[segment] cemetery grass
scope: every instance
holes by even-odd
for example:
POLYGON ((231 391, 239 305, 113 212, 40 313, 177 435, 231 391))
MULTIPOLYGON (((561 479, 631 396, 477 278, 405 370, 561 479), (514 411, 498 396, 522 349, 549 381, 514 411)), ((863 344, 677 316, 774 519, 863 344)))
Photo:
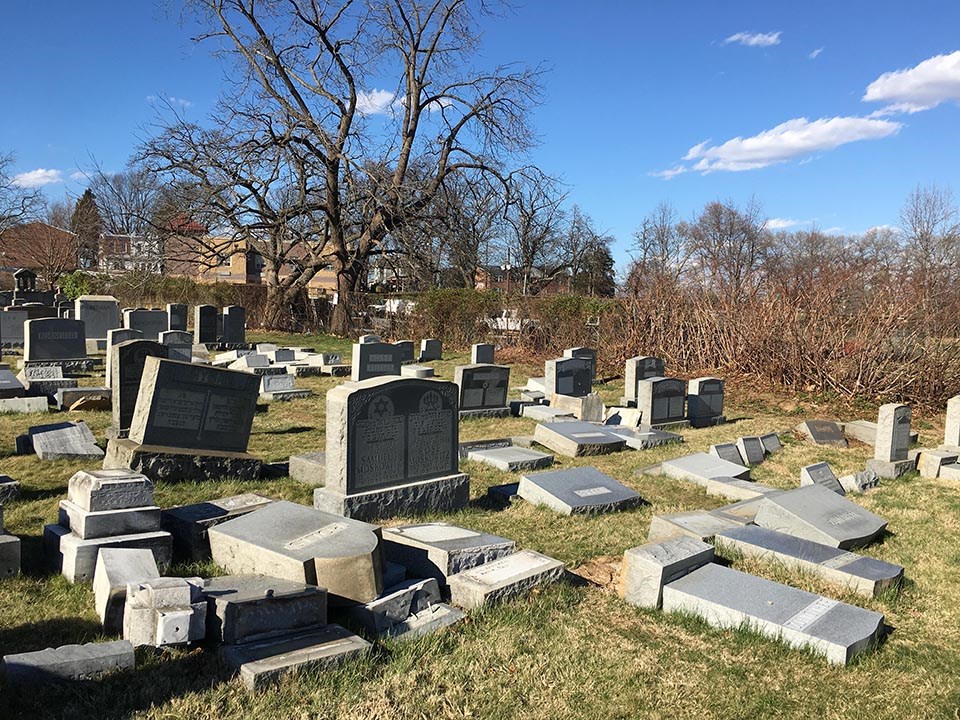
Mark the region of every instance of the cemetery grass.
MULTIPOLYGON (((912 475, 883 483, 856 501, 889 521, 890 532, 881 543, 859 551, 907 567, 904 590, 867 600, 804 574, 757 561, 733 558, 734 567, 881 612, 893 629, 879 649, 842 668, 747 631, 718 631, 693 618, 633 608, 616 596, 616 573, 623 550, 643 543, 653 514, 725 505, 689 483, 638 472, 663 460, 745 435, 788 430, 805 417, 831 417, 830 408, 811 406, 809 399, 760 396, 745 388, 727 388, 727 426, 683 431, 686 444, 589 458, 557 458, 556 469, 591 464, 638 491, 647 504, 616 515, 568 517, 518 501, 507 507, 487 501, 487 488, 519 478, 477 463, 463 462, 462 469, 471 474, 471 505, 461 512, 419 518, 393 518, 386 525, 434 518, 515 539, 518 545, 561 559, 572 571, 567 582, 503 605, 472 612, 464 623, 424 639, 381 642, 369 656, 325 672, 301 674, 258 696, 247 695, 238 680, 226 678, 214 651, 139 649, 136 672, 24 693, 5 687, 0 694, 0 717, 51 718, 353 718, 685 718, 847 718, 956 717, 960 703, 960 486, 912 475)), ((12 456, 13 438, 31 425, 83 418, 101 439, 110 419, 105 411, 28 416, 0 415, 0 471, 23 482, 23 497, 5 506, 6 529, 22 537, 24 575, 0 583, 0 655, 66 644, 114 639, 101 633, 89 588, 40 571, 42 527, 54 521, 70 475, 90 464, 12 456)), ((324 393, 340 380, 300 377, 297 384, 315 390, 314 398, 274 404, 256 417, 249 450, 269 462, 284 462, 290 454, 324 449, 324 393)), ((857 444, 846 450, 813 447, 784 432, 784 450, 753 470, 753 479, 783 488, 796 487, 801 466, 825 459, 839 475, 862 469, 871 449, 857 444)), ((310 505, 313 489, 283 476, 273 480, 157 484, 156 501, 163 508, 251 491, 310 505)), ((533 434, 534 423, 524 418, 466 420, 461 425, 461 441, 533 434)), ((273 335, 253 339, 342 351, 350 349, 342 340, 273 335)), ((213 563, 175 565, 170 574, 207 576, 221 572, 213 563)), ((940 418, 920 417, 921 444, 937 444, 940 418)), ((436 366, 439 378, 452 379, 454 366, 470 359, 449 353, 436 366)), ((511 386, 521 386, 538 367, 514 364, 511 386)), ((622 394, 622 383, 614 381, 597 389, 610 405, 622 394)), ((867 408, 856 417, 871 418, 876 408, 867 408)))

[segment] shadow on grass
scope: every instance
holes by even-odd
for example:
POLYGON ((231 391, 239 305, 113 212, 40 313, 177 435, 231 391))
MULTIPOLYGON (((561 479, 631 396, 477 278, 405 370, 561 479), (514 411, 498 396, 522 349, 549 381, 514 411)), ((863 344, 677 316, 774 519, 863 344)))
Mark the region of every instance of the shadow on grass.
POLYGON ((0 629, 0 656, 9 654, 31 652, 69 644, 80 644, 92 641, 102 635, 102 628, 99 623, 86 619, 71 617, 60 617, 8 628, 0 629))
POLYGON ((317 428, 306 426, 296 426, 288 428, 273 430, 265 430, 251 433, 254 435, 281 435, 300 434, 314 431, 317 428))
POLYGON ((58 498, 62 499, 66 496, 68 489, 67 484, 53 488, 45 488, 41 489, 33 488, 25 488, 21 486, 21 491, 18 500, 25 501, 30 501, 45 500, 53 498, 58 498))

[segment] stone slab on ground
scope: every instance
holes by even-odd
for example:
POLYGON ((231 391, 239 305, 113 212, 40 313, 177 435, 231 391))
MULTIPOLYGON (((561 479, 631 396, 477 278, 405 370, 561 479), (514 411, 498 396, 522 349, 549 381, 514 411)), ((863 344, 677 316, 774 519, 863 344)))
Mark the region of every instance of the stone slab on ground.
POLYGON ((749 468, 703 453, 695 453, 661 462, 661 473, 673 478, 691 481, 699 485, 704 485, 706 480, 717 477, 729 477, 742 480, 748 480, 750 472, 749 468))
POLYGON ((515 550, 515 541, 503 537, 476 531, 441 522, 434 522, 399 526, 383 529, 383 545, 386 559, 407 568, 408 575, 415 577, 433 578, 445 585, 448 577, 481 565, 513 554, 515 550))
POLYGON ((817 419, 805 421, 797 425, 795 429, 802 437, 815 444, 839 447, 847 447, 847 441, 839 424, 832 421, 817 419))
POLYGON ((718 551, 728 556, 734 554, 746 557, 756 557, 774 561, 786 567, 808 573, 872 599, 886 589, 898 586, 903 578, 904 570, 902 566, 867 557, 761 527, 750 525, 720 533, 715 536, 715 545, 718 551))
POLYGON ((685 536, 680 536, 628 549, 624 554, 619 577, 618 593, 628 604, 649 608, 661 607, 663 586, 714 560, 714 547, 697 539, 685 536))
POLYGON ((756 525, 845 550, 869 544, 886 530, 886 521, 847 499, 817 485, 811 485, 764 498, 761 502, 755 521, 756 525))
POLYGON ((366 604, 353 606, 347 610, 348 616, 372 634, 379 635, 389 633, 394 626, 407 620, 411 615, 416 614, 441 601, 440 586, 435 578, 418 579, 406 579, 396 586, 388 587, 381 596, 366 604))
POLYGON ((467 459, 489 465, 503 471, 514 472, 525 470, 534 470, 549 467, 554 463, 554 455, 524 448, 506 447, 489 449, 473 450, 468 452, 467 459))
POLYGON ((563 410, 544 405, 532 404, 534 405, 524 405, 521 412, 522 417, 530 418, 538 422, 544 422, 549 423, 565 421, 575 421, 576 419, 573 413, 568 410, 563 410))
POLYGON ((749 499, 739 501, 711 510, 710 514, 733 523, 738 526, 753 524, 757 513, 764 498, 776 496, 781 491, 777 491, 749 499))
POLYGON ((540 424, 535 429, 534 437, 537 442, 560 454, 572 457, 600 455, 623 450, 626 444, 625 438, 613 433, 605 426, 575 420, 567 422, 540 424))
POLYGON ((919 454, 917 462, 917 468, 921 477, 932 479, 939 477, 942 466, 955 464, 960 456, 959 452, 942 450, 923 449, 919 454))
POLYGON ((311 631, 294 633, 275 638, 234 645, 224 645, 221 652, 224 662, 229 669, 239 674, 241 681, 248 691, 259 692, 273 685, 286 675, 299 670, 306 671, 330 668, 371 650, 373 646, 367 641, 337 625, 331 624, 311 631))
POLYGON ((484 564, 451 576, 447 578, 452 604, 467 609, 473 609, 489 603, 502 601, 529 592, 532 588, 557 582, 565 575, 565 565, 559 561, 531 550, 523 550, 510 555, 484 564))
POLYGON ((34 451, 41 460, 101 460, 104 456, 103 450, 96 445, 96 439, 86 424, 81 421, 74 423, 61 423, 49 425, 31 427, 28 432, 31 438, 34 451))
POLYGON ((101 511, 88 511, 65 499, 59 502, 58 523, 65 527, 82 539, 93 539, 114 536, 160 531, 160 508, 156 506, 144 506, 125 509, 101 511))
POLYGON ((213 527, 207 531, 213 560, 233 574, 262 574, 292 581, 325 587, 334 600, 350 602, 369 602, 382 592, 382 571, 379 527, 355 520, 335 515, 286 501, 274 501, 265 507, 213 527))
POLYGON ((822 462, 802 467, 800 473, 800 487, 816 484, 839 495, 845 495, 845 491, 827 462, 822 462))
POLYGON ((168 532, 161 531, 85 540, 78 537, 60 525, 46 525, 44 529, 44 543, 53 558, 54 568, 66 577, 72 583, 91 582, 94 578, 97 557, 100 550, 104 548, 145 548, 152 551, 158 566, 162 568, 170 564, 172 540, 168 532))
POLYGON ((433 367, 419 364, 407 364, 400 367, 400 376, 405 377, 420 378, 424 379, 434 377, 435 371, 433 367))
POLYGON ((723 443, 719 444, 711 445, 709 449, 709 454, 713 456, 734 464, 745 466, 745 461, 741 455, 740 451, 735 443, 723 443))
POLYGON ((868 489, 875 487, 879 484, 879 477, 872 470, 866 469, 865 470, 845 476, 840 477, 838 481, 842 486, 846 494, 857 494, 865 492, 868 489))
POLYGON ((751 481, 741 480, 734 478, 717 477, 704 480, 702 484, 708 495, 719 496, 735 501, 750 500, 781 492, 781 489, 751 481))
POLYGON ((470 453, 476 451, 511 448, 515 444, 512 438, 507 437, 497 438, 473 441, 460 442, 458 446, 458 456, 461 461, 467 459, 470 453))
POLYGON ((874 647, 883 632, 883 615, 714 564, 708 564, 665 586, 663 592, 663 610, 670 612, 681 612, 696 615, 714 627, 735 629, 746 625, 765 636, 782 641, 795 648, 807 648, 824 656, 832 664, 845 665, 858 655, 874 647))
POLYGON ((128 641, 120 640, 106 643, 91 643, 80 645, 69 645, 32 652, 6 655, 3 659, 3 668, 6 681, 12 685, 28 684, 45 685, 51 682, 92 678, 108 672, 133 669, 135 665, 134 647, 128 641))
POLYGON ((49 412, 49 405, 47 397, 24 397, 0 399, 0 414, 5 413, 44 413, 49 412))
MULTIPOLYGON (((844 435, 847 437, 872 446, 876 446, 877 428, 877 423, 864 420, 856 420, 848 422, 842 424, 844 435)), ((916 443, 919 439, 919 433, 916 431, 910 431, 909 438, 910 443, 916 443)))
POLYGON ((452 512, 466 507, 469 502, 469 474, 458 473, 453 475, 350 494, 344 494, 328 487, 322 487, 314 489, 314 507, 325 512, 361 520, 368 520, 392 516, 416 514, 426 512, 452 512))
POLYGON ((543 505, 564 515, 582 514, 599 514, 628 509, 640 504, 644 501, 635 491, 593 467, 576 467, 567 469, 522 475, 519 485, 518 495, 534 505, 543 505))
POLYGON ((143 474, 152 479, 174 482, 179 481, 196 481, 229 479, 238 480, 255 480, 259 478, 263 464, 261 460, 247 453, 207 450, 194 450, 137 443, 130 439, 110 439, 108 443, 102 466, 106 469, 129 469, 143 474))
POLYGON ((714 536, 718 533, 738 527, 736 523, 717 516, 705 510, 695 510, 658 515, 652 517, 648 535, 648 542, 658 542, 680 536, 686 536, 705 542, 712 542, 714 536))
POLYGON ((204 561, 210 558, 210 548, 208 534, 210 528, 233 519, 240 517, 269 505, 274 500, 255 493, 242 494, 164 510, 161 514, 161 527, 170 533, 173 539, 173 550, 178 557, 196 561, 204 561))
POLYGON ((466 617, 465 613, 458 609, 444 603, 436 603, 424 609, 411 615, 405 620, 392 625, 382 634, 386 637, 399 638, 405 640, 424 636, 455 624, 466 617))
POLYGON ((298 481, 312 487, 324 486, 325 480, 326 451, 315 451, 289 456, 289 476, 298 481))
MULTIPOLYGON (((7 502, 19 498, 21 491, 21 484, 9 476, 0 474, 0 507, 7 502)), ((0 524, 1 529, 3 524, 0 524)))
POLYGON ((614 435, 624 439, 626 446, 636 450, 644 450, 665 445, 681 443, 685 440, 682 435, 646 425, 641 425, 633 428, 624 426, 612 425, 604 425, 605 429, 614 435))
POLYGON ((102 548, 98 554, 93 582, 95 608, 103 626, 105 633, 118 634, 122 632, 124 608, 128 585, 161 577, 152 550, 133 548, 102 548))
POLYGON ((261 575, 229 575, 204 580, 203 593, 207 598, 210 608, 206 623, 207 640, 225 644, 237 644, 319 627, 327 623, 327 590, 312 585, 261 575))

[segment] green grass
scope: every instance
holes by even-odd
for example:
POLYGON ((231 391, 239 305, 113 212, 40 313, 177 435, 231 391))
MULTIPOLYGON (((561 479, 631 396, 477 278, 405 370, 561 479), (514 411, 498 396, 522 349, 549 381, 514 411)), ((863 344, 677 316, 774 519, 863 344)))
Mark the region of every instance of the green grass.
MULTIPOLYGON (((299 675, 258 696, 249 696, 237 680, 226 679, 214 650, 139 650, 136 672, 24 693, 5 688, 0 691, 0 717, 51 718, 515 718, 744 718, 748 717, 845 718, 957 717, 960 695, 960 488, 950 483, 913 476, 883 483, 856 501, 890 521, 890 536, 862 552, 907 567, 904 591, 867 601, 806 574, 750 559, 737 559, 733 566, 884 613, 894 631, 876 651, 843 668, 746 631, 718 631, 693 618, 633 608, 617 597, 614 582, 563 584, 497 607, 474 612, 460 625, 414 642, 385 641, 368 657, 328 672, 299 675)), ((832 416, 823 400, 761 396, 747 388, 728 387, 728 425, 684 432, 686 445, 582 459, 558 458, 557 468, 591 464, 636 489, 648 503, 629 512, 593 517, 566 517, 519 501, 504 509, 487 502, 486 489, 517 478, 477 463, 462 464, 471 477, 471 505, 460 512, 430 517, 514 538, 520 546, 552 555, 592 578, 605 568, 613 574, 624 549, 643 543, 653 514, 724 505, 692 484, 637 472, 664 459, 746 435, 790 428, 805 417, 832 416)), ((43 416, 0 416, 0 471, 23 482, 23 497, 4 508, 7 529, 23 538, 25 575, 0 582, 0 655, 110 638, 100 633, 90 588, 39 571, 42 525, 54 521, 70 475, 89 464, 11 456, 14 436, 37 423, 83 418, 100 438, 109 422, 108 412, 90 412, 43 416)), ((329 378, 300 378, 298 384, 316 391, 312 399, 275 404, 256 417, 249 450, 268 461, 283 461, 291 454, 324 448, 324 393, 339 381, 329 378)), ((864 445, 843 450, 813 447, 787 434, 784 450, 754 470, 754 479, 784 488, 797 486, 800 467, 824 459, 840 474, 861 470, 870 452, 864 445)), ((251 491, 310 505, 312 490, 288 478, 250 482, 229 481, 156 485, 157 504, 166 507, 251 491)), ((461 440, 533 434, 533 421, 514 419, 463 421, 461 440)), ((349 352, 349 344, 331 337, 258 335, 255 340, 349 352)), ((918 418, 922 441, 936 445, 941 418, 918 418)), ((174 566, 172 575, 210 575, 220 571, 210 563, 174 566)), ((435 365, 441 378, 452 379, 454 366, 468 361, 467 354, 451 355, 435 365)), ((540 367, 514 364, 512 385, 519 386, 540 367)), ((599 389, 608 404, 620 397, 622 387, 615 382, 599 389)), ((391 518, 386 524, 409 522, 415 518, 391 518)))

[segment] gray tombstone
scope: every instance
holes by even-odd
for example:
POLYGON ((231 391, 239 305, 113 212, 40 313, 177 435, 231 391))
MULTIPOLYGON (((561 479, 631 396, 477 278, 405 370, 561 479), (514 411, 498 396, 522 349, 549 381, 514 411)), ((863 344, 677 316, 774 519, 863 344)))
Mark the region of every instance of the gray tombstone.
POLYGON ((585 396, 591 392, 594 375, 594 363, 588 358, 573 357, 550 360, 545 363, 545 369, 544 392, 547 397, 557 394, 579 397, 585 396))
POLYGON ((146 340, 158 341, 160 333, 167 331, 169 320, 166 312, 162 310, 155 310, 138 309, 123 311, 124 327, 141 331, 146 340))
POLYGON ((518 491, 518 495, 532 504, 542 505, 566 515, 581 514, 598 514, 623 510, 635 507, 643 502, 637 493, 611 477, 592 467, 576 467, 568 469, 521 475, 518 491))
POLYGON ((662 590, 665 585, 712 561, 714 557, 714 548, 692 537, 682 535, 632 548, 625 551, 621 568, 618 592, 629 605, 659 609, 662 601, 662 590))
POLYGON ((424 362, 441 360, 442 356, 442 344, 440 340, 431 338, 421 340, 421 348, 418 362, 424 362))
POLYGON ((133 330, 125 328, 116 328, 107 332, 105 368, 105 380, 104 385, 109 389, 112 385, 112 355, 111 348, 120 343, 126 341, 143 339, 143 333, 138 330, 133 330))
POLYGON ((85 359, 87 355, 84 323, 79 320, 55 318, 27 320, 24 325, 25 340, 24 363, 34 362, 85 359))
POLYGON ((681 380, 674 378, 653 377, 644 379, 638 382, 637 401, 637 406, 641 413, 643 423, 653 426, 686 422, 685 408, 686 390, 685 383, 681 380))
POLYGON ((233 344, 241 344, 246 342, 245 337, 246 322, 245 319, 245 308, 241 306, 228 306, 223 309, 223 330, 221 338, 224 343, 233 344))
POLYGON ((466 506, 469 499, 469 476, 458 472, 458 386, 449 382, 408 378, 374 378, 333 388, 327 394, 326 487, 315 490, 314 505, 319 509, 361 519, 416 512, 452 511, 466 506))
POLYGON ((796 426, 796 431, 809 440, 818 445, 825 445, 839 447, 847 447, 848 444, 842 430, 838 424, 832 421, 816 419, 805 421, 796 426))
MULTIPOLYGON (((960 448, 960 395, 956 395, 948 400, 946 413, 944 437, 944 446, 951 448, 960 448)), ((0 314, 0 319, 2 319, 2 314, 0 314)))
POLYGON ((171 330, 160 333, 159 339, 160 343, 168 347, 168 355, 169 359, 191 362, 192 358, 193 337, 191 333, 184 331, 177 331, 171 330))
POLYGON ((403 340, 392 343, 393 346, 398 350, 401 364, 413 363, 415 360, 413 341, 407 340, 403 340))
POLYGON ((125 437, 129 430, 134 413, 147 357, 168 358, 169 348, 155 341, 149 340, 129 340, 117 344, 109 348, 111 373, 110 387, 112 391, 112 409, 113 431, 117 437, 125 437))
POLYGON ((444 586, 448 577, 514 553, 516 548, 513 540, 448 524, 444 522, 405 525, 383 529, 384 552, 387 560, 404 566, 410 575, 435 579, 444 586))
POLYGON ((389 376, 399 376, 402 361, 401 350, 394 344, 371 342, 353 343, 351 373, 351 381, 361 381, 376 377, 389 376))
POLYGON ((74 318, 85 322, 85 332, 87 340, 106 340, 108 331, 121 327, 120 318, 119 303, 113 296, 87 295, 82 295, 74 300, 74 318))
POLYGON ((29 318, 28 313, 21 309, 10 307, 3 310, 0 314, 0 344, 4 347, 22 347, 25 341, 24 329, 25 323, 29 318))
POLYGON ((179 331, 187 331, 188 317, 188 305, 180 303, 174 303, 166 305, 166 310, 168 317, 168 330, 179 331))
POLYGON ((568 348, 563 351, 563 356, 570 358, 575 357, 584 358, 590 360, 592 367, 592 373, 594 378, 596 377, 597 367, 597 352, 595 349, 587 347, 575 347, 571 348, 568 348))
POLYGON ((24 396, 26 392, 24 385, 21 382, 9 369, 3 366, 0 370, 0 399, 19 398, 24 396))
POLYGON ((218 338, 217 333, 217 311, 214 306, 206 305, 199 305, 194 307, 194 343, 201 344, 216 343, 218 338))
POLYGON ((472 345, 471 350, 471 364, 494 364, 495 360, 495 345, 482 343, 472 345))
POLYGON ((489 416, 504 417, 510 413, 507 404, 507 395, 509 388, 510 367, 491 365, 463 365, 456 367, 454 380, 459 389, 459 398, 460 416, 489 416))
POLYGON ((895 478, 915 468, 915 461, 908 459, 910 436, 911 410, 908 405, 892 403, 881 406, 879 411, 874 459, 868 461, 868 467, 882 478, 895 478))
POLYGON ((654 377, 663 377, 665 373, 665 364, 662 359, 650 356, 638 356, 627 359, 625 366, 625 390, 623 399, 624 405, 631 406, 635 404, 637 397, 638 383, 642 380, 654 377))
POLYGON ((691 425, 696 428, 706 427, 724 422, 724 381, 714 377, 701 377, 689 381, 687 392, 687 415, 691 425))
POLYGON ((762 463, 765 457, 765 449, 759 436, 746 436, 737 439, 736 444, 738 451, 745 462, 749 465, 753 465, 762 463))
POLYGON ((711 445, 709 449, 709 454, 726 461, 732 463, 742 466, 747 463, 742 456, 736 444, 732 443, 721 443, 719 444, 711 445))
POLYGON ((845 495, 845 491, 827 462, 822 462, 806 466, 801 469, 800 476, 800 483, 801 487, 815 484, 825 488, 839 495, 845 495))
POLYGON ((537 424, 533 438, 539 443, 562 455, 573 457, 604 454, 623 450, 626 445, 626 439, 622 436, 614 433, 611 427, 575 420, 537 424))

